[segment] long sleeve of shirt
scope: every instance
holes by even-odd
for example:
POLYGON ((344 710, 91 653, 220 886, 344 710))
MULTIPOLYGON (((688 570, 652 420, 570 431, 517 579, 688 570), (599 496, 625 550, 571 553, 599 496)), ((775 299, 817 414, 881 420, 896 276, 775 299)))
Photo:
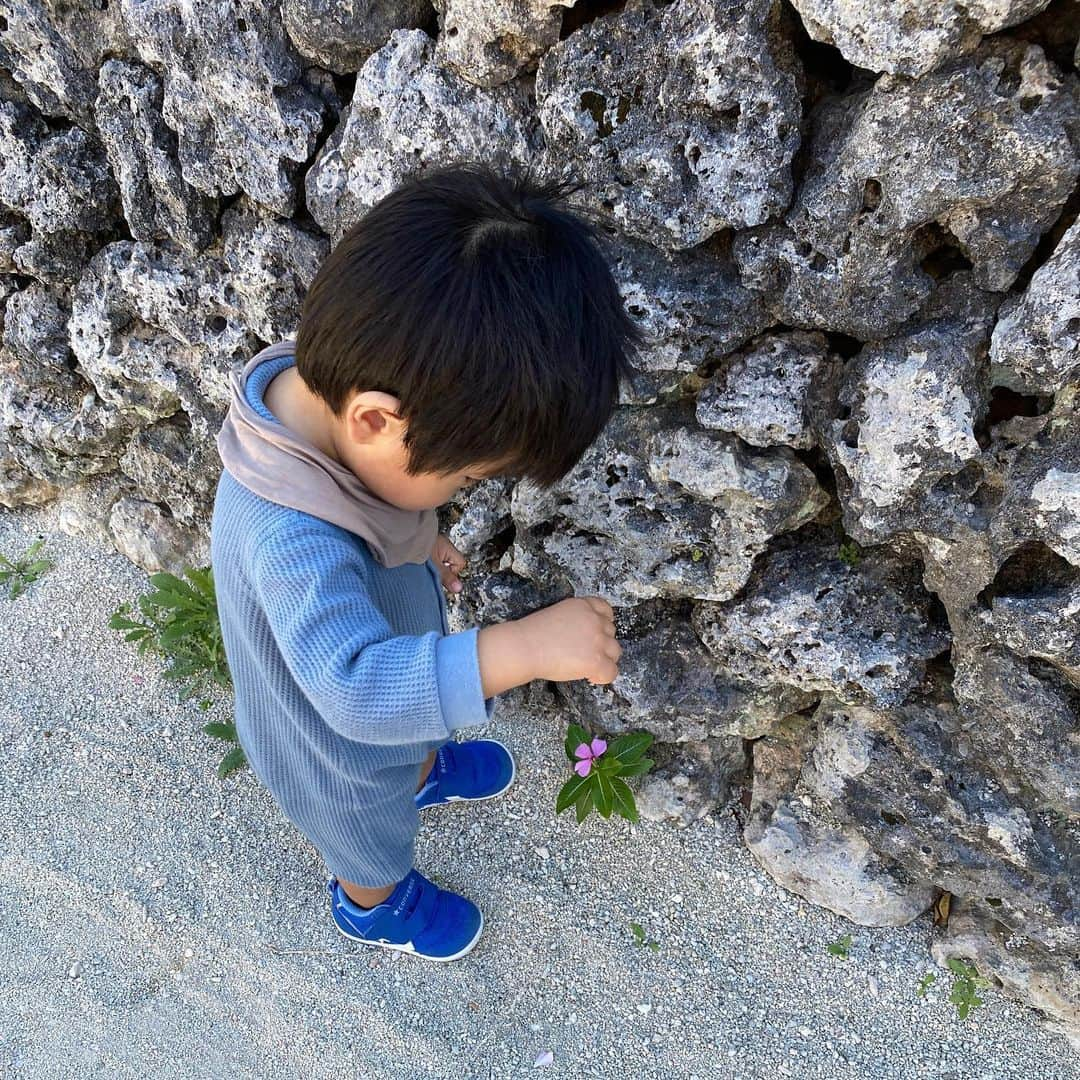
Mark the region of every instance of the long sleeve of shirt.
POLYGON ((487 723, 494 701, 484 699, 478 661, 476 628, 449 634, 432 631, 416 636, 395 636, 386 618, 370 599, 367 586, 368 567, 354 543, 301 518, 288 518, 259 540, 251 556, 251 582, 285 665, 315 710, 335 732, 348 739, 371 744, 402 744, 449 738, 456 729, 487 723))

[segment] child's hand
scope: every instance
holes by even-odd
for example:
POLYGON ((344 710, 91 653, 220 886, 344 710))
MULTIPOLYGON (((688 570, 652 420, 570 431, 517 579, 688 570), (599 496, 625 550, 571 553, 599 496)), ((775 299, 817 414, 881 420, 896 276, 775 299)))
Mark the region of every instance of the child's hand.
POLYGON ((611 683, 617 676, 621 648, 616 640, 613 612, 609 604, 597 597, 567 599, 517 620, 491 625, 480 630, 478 638, 478 656, 484 696, 488 698, 537 678, 563 682, 585 679, 594 684, 611 683))
POLYGON ((454 594, 461 593, 463 586, 458 574, 467 564, 467 559, 453 544, 446 536, 440 534, 437 539, 431 556, 439 569, 443 587, 448 591, 454 594))
POLYGON ((607 602, 597 597, 574 597, 535 612, 517 621, 534 663, 537 678, 560 682, 584 679, 595 684, 611 683, 618 675, 618 663, 622 650, 616 639, 613 609, 607 602))

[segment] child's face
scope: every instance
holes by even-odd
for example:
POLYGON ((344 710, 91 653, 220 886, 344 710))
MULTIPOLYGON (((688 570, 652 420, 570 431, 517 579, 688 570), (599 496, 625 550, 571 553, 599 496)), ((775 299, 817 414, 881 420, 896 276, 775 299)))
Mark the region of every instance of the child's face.
POLYGON ((406 470, 407 455, 403 454, 396 467, 379 477, 380 490, 376 490, 376 494, 400 508, 414 510, 433 509, 449 502, 459 490, 497 473, 498 467, 480 465, 459 471, 449 475, 430 473, 409 474, 406 470))
POLYGON ((502 469, 502 463, 480 463, 447 475, 435 473, 410 474, 407 470, 408 454, 404 441, 406 425, 394 411, 396 400, 388 396, 366 394, 368 408, 352 406, 348 408, 336 443, 340 460, 358 476, 372 492, 393 505, 410 510, 434 509, 450 501, 461 488, 498 474, 502 469), (389 407, 372 407, 371 397, 386 397, 389 407))

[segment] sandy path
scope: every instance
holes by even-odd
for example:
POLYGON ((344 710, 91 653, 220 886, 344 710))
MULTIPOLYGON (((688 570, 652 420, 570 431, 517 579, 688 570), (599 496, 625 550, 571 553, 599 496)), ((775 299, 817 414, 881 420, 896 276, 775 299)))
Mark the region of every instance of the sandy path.
POLYGON ((329 922, 322 866, 247 771, 222 784, 213 772, 221 750, 198 729, 207 718, 159 679, 155 660, 140 657, 104 624, 114 607, 137 594, 146 577, 117 555, 57 534, 53 512, 0 512, 0 551, 13 556, 42 533, 58 566, 16 602, 0 598, 0 731, 5 765, 0 786, 0 1076, 39 1079, 68 1076, 453 1078, 540 1075, 583 1077, 1063 1078, 1080 1076, 1073 1050, 1030 1012, 995 994, 964 1023, 947 1003, 947 979, 941 975, 924 1000, 915 996, 916 981, 930 969, 925 919, 904 930, 862 930, 777 889, 750 859, 727 809, 689 829, 594 820, 580 829, 551 810, 565 763, 552 721, 503 709, 490 731, 510 743, 519 761, 519 783, 499 804, 430 810, 417 855, 421 870, 477 899, 489 926, 472 957, 447 968, 361 949, 339 937, 329 922), (633 919, 662 943, 658 953, 635 947, 628 925, 633 919), (825 946, 846 932, 854 937, 849 961, 835 960, 825 946), (549 1049, 556 1064, 543 1071, 533 1061, 549 1049))

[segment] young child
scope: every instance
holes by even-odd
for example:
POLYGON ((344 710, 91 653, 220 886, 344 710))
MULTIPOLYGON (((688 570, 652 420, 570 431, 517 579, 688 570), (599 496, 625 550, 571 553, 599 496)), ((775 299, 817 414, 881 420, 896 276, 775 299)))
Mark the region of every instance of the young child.
POLYGON ((223 462, 212 521, 212 559, 225 648, 234 683, 237 734, 253 770, 327 863, 334 922, 349 938, 446 962, 467 954, 479 938, 484 920, 474 902, 428 882, 412 865, 420 808, 501 795, 514 781, 514 762, 496 740, 452 741, 455 731, 487 723, 497 694, 532 680, 611 682, 620 656, 610 605, 596 597, 570 598, 516 620, 450 634, 442 588, 458 592, 465 558, 437 529, 436 509, 469 483, 500 473, 549 485, 567 473, 605 426, 642 334, 626 313, 592 225, 564 205, 569 186, 471 163, 427 172, 395 189, 348 232, 321 266, 305 300, 297 338, 265 348, 233 376, 231 406, 217 442, 223 462))

